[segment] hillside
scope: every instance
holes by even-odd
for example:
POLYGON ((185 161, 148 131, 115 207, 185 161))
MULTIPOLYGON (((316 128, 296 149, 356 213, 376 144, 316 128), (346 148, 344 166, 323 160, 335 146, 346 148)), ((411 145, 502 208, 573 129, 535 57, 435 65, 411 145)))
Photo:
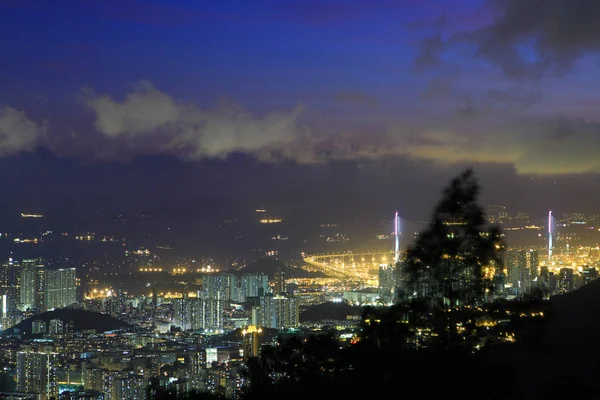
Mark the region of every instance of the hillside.
POLYGON ((87 330, 94 330, 97 332, 105 332, 113 330, 123 329, 131 326, 109 315, 82 310, 62 309, 57 310, 49 311, 29 318, 10 328, 2 332, 2 335, 9 335, 14 333, 17 329, 22 333, 27 334, 31 334, 32 327, 32 323, 37 320, 44 320, 48 326, 49 321, 55 319, 60 319, 65 324, 72 320, 75 332, 87 330))
MULTIPOLYGON (((596 280, 581 288, 566 294, 554 297, 549 301, 547 314, 543 320, 526 328, 523 332, 514 353, 503 355, 506 359, 510 358, 523 387, 528 388, 530 398, 549 398, 560 393, 570 396, 574 387, 579 396, 585 393, 597 393, 600 387, 597 383, 597 377, 600 372, 600 367, 596 362, 600 357, 600 349, 596 344, 600 335, 600 280, 596 280)), ((583 398, 595 398, 595 395, 583 398)))
POLYGON ((269 280, 273 280, 276 272, 281 270, 285 272, 285 278, 312 278, 325 277, 326 275, 321 272, 311 272, 300 268, 288 266, 278 259, 267 257, 268 258, 263 258, 254 263, 235 271, 236 275, 251 274, 257 274, 261 273, 269 276, 269 280))

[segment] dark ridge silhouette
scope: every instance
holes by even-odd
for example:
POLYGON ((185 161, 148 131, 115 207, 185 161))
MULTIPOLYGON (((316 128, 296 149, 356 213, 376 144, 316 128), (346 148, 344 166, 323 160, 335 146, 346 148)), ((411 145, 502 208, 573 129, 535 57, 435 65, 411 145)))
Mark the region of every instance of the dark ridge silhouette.
POLYGON ((314 322, 328 320, 334 320, 338 321, 343 320, 347 320, 348 316, 360 316, 363 308, 343 303, 328 302, 311 307, 300 314, 300 321, 305 322, 309 321, 314 322))
POLYGON ((2 332, 2 335, 10 335, 15 333, 15 329, 18 329, 20 333, 31 334, 32 330, 32 323, 38 320, 42 320, 48 325, 49 321, 56 319, 60 319, 64 325, 71 321, 73 322, 73 328, 74 332, 78 332, 88 330, 94 330, 99 333, 104 332, 121 329, 130 328, 130 325, 109 315, 84 310, 62 309, 50 311, 29 318, 22 321, 18 324, 2 332))
POLYGON ((273 280, 277 271, 285 271, 285 278, 310 278, 325 277, 326 275, 321 272, 311 272, 300 268, 288 266, 278 259, 266 257, 268 258, 263 258, 234 272, 238 275, 249 274, 260 274, 260 273, 268 275, 269 280, 273 280))
POLYGON ((567 391, 567 387, 578 387, 579 394, 598 390, 597 377, 600 372, 596 360, 600 358, 600 348, 596 345, 600 332, 600 280, 595 280, 575 291, 550 298, 545 317, 534 324, 530 324, 522 331, 522 340, 517 342, 518 346, 513 353, 513 363, 518 370, 518 375, 524 388, 531 392, 531 396, 536 393, 548 396, 567 391))

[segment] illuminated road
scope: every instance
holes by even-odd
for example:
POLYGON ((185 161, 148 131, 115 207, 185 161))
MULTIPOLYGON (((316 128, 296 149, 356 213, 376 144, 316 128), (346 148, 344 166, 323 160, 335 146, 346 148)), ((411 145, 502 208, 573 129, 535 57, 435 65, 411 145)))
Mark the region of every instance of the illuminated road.
POLYGON ((369 284, 375 284, 378 280, 378 269, 380 264, 389 263, 393 261, 394 251, 373 251, 375 252, 351 253, 330 254, 320 255, 306 255, 303 260, 309 266, 321 271, 330 276, 338 279, 362 281, 369 284))

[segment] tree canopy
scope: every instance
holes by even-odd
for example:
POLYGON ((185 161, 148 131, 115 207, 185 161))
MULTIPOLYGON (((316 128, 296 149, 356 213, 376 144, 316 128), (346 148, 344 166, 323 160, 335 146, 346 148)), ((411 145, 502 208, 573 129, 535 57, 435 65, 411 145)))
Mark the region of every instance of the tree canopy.
POLYGON ((478 204, 480 187, 472 169, 468 169, 452 180, 443 192, 442 198, 435 207, 430 225, 419 234, 414 244, 407 249, 407 256, 400 266, 402 279, 409 297, 428 298, 433 306, 475 305, 485 300, 485 294, 491 290, 491 280, 486 279, 486 272, 494 273, 495 268, 501 268, 503 245, 502 237, 499 227, 487 224, 483 208, 478 204))

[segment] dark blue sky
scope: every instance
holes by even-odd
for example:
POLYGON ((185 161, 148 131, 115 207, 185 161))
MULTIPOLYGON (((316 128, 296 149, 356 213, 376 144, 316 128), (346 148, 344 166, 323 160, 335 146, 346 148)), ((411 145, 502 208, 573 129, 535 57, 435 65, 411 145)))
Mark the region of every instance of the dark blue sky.
POLYGON ((600 113, 600 79, 597 73, 600 62, 600 2, 593 0, 284 0, 229 1, 161 0, 0 0, 0 55, 0 156, 15 157, 39 149, 84 162, 116 162, 149 155, 170 155, 195 164, 242 153, 277 168, 287 162, 325 167, 347 161, 362 168, 392 168, 409 163, 410 171, 400 169, 401 179, 444 177, 465 165, 474 164, 484 171, 501 171, 506 186, 493 192, 495 196, 532 178, 561 182, 579 180, 588 189, 600 169, 600 113))

